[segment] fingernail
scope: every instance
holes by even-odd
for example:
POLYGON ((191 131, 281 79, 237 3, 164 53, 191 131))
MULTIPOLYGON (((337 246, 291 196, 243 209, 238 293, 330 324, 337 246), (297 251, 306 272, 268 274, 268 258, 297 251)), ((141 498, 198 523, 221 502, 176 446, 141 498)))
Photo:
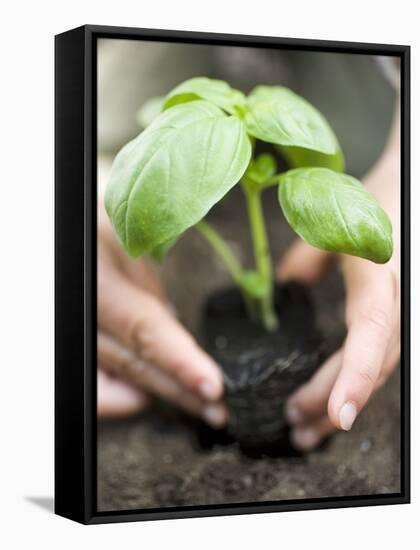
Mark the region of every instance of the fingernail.
POLYGON ((350 430, 356 418, 357 414, 357 409, 354 403, 348 400, 341 408, 339 412, 339 421, 341 429, 346 431, 350 430))
POLYGON ((198 389, 202 397, 207 400, 214 400, 220 398, 220 389, 219 385, 214 382, 210 380, 206 380, 201 382, 198 389))
POLYGON ((303 419, 303 415, 301 411, 297 406, 293 405, 287 405, 285 409, 285 415, 288 422, 293 425, 296 424, 300 423, 303 419))
POLYGON ((309 428, 298 428, 294 430, 291 435, 292 442, 294 445, 296 447, 303 450, 309 450, 313 448, 319 443, 320 437, 318 431, 313 428, 307 427, 309 428))
POLYGON ((203 418, 212 426, 216 428, 223 426, 226 420, 225 410, 222 406, 218 405, 210 405, 205 407, 203 411, 203 418))

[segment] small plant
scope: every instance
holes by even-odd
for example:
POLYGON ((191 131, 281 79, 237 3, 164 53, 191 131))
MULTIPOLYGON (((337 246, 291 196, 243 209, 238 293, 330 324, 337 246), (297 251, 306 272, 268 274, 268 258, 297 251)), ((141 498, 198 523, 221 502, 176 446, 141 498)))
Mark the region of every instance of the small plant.
MULTIPOLYGON (((373 196, 353 177, 343 173, 344 159, 335 134, 323 116, 310 103, 287 88, 276 86, 258 86, 247 96, 222 81, 199 77, 190 79, 176 87, 162 102, 161 111, 140 135, 123 147, 115 159, 105 198, 106 209, 120 241, 129 255, 134 257, 147 254, 160 259, 180 236, 193 225, 220 256, 233 280, 240 290, 251 319, 260 323, 269 332, 277 328, 277 318, 273 302, 274 279, 261 200, 261 193, 269 187, 277 186, 279 204, 289 224, 303 240, 320 249, 358 256, 379 263, 386 263, 392 255, 392 229, 390 221, 373 196), (204 218, 212 207, 217 203, 239 182, 244 193, 254 250, 255 268, 251 270, 244 269, 224 239, 204 218), (274 144, 292 169, 278 174, 273 155, 263 154, 254 158, 253 151, 256 140, 274 144)), ((156 111, 156 102, 148 109, 156 111)))

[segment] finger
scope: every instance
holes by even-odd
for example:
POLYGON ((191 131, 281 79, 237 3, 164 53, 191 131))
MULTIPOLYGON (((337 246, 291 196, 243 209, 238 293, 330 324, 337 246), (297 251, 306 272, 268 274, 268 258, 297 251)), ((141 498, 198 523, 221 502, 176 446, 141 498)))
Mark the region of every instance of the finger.
POLYGON ((305 424, 319 416, 327 414, 327 406, 330 393, 338 374, 342 361, 342 350, 340 349, 331 356, 313 376, 309 381, 298 389, 289 399, 286 405, 285 414, 290 424, 295 425, 300 425, 305 424))
POLYGON ((304 451, 308 451, 317 447, 327 436, 336 431, 336 427, 331 422, 327 415, 324 416, 309 424, 295 427, 291 432, 290 439, 293 446, 299 450, 304 451))
POLYGON ((148 403, 148 399, 146 395, 143 391, 134 388, 124 382, 111 377, 105 373, 102 369, 98 369, 97 388, 97 413, 99 418, 124 417, 139 413, 147 407, 148 403))
MULTIPOLYGON (((310 381, 299 388, 289 399, 286 405, 285 413, 287 419, 290 424, 295 426, 304 425, 326 414, 330 393, 342 364, 342 350, 339 350, 333 354, 315 374, 310 381)), ((375 391, 384 384, 398 364, 400 353, 400 348, 399 339, 396 334, 386 352, 386 358, 375 387, 375 391)))
POLYGON ((158 276, 156 272, 155 266, 154 266, 144 258, 137 260, 130 259, 126 256, 124 263, 124 270, 133 283, 141 288, 146 292, 153 295, 161 301, 166 302, 166 297, 163 289, 159 282, 158 276))
POLYGON ((390 345, 387 350, 386 357, 383 367, 378 378, 375 390, 376 390, 383 386, 397 366, 398 366, 400 358, 400 343, 399 339, 395 338, 390 345))
POLYGON ((401 353, 401 342, 400 319, 400 308, 399 297, 398 295, 395 305, 396 317, 394 326, 392 330, 392 336, 387 349, 385 361, 377 382, 377 389, 383 385, 399 364, 401 353))
POLYGON ((219 427, 225 424, 227 418, 226 407, 221 403, 206 403, 200 397, 190 390, 186 389, 183 385, 164 371, 138 358, 135 353, 119 343, 112 337, 100 332, 98 336, 98 358, 108 371, 113 373, 113 375, 128 381, 133 384, 146 390, 150 393, 170 402, 190 414, 201 417, 214 427, 219 427))
POLYGON ((198 393, 206 400, 213 401, 220 399, 223 392, 222 374, 215 362, 200 348, 192 337, 178 322, 159 300, 139 289, 123 276, 106 269, 100 269, 98 275, 98 317, 100 326, 128 347, 135 350, 139 357, 148 363, 158 367, 179 380, 182 384, 198 393))
POLYGON ((334 256, 332 253, 321 250, 310 245, 303 241, 298 240, 290 247, 277 269, 277 276, 280 281, 292 280, 296 280, 306 284, 312 284, 319 280, 328 270, 334 256))
POLYGON ((331 394, 328 405, 329 416, 333 424, 338 428, 345 430, 350 429, 357 415, 365 405, 377 385, 380 374, 385 361, 387 349, 392 338, 394 289, 391 281, 385 272, 374 280, 354 279, 348 289, 348 309, 352 311, 349 321, 349 331, 344 345, 343 360, 343 365, 331 394))

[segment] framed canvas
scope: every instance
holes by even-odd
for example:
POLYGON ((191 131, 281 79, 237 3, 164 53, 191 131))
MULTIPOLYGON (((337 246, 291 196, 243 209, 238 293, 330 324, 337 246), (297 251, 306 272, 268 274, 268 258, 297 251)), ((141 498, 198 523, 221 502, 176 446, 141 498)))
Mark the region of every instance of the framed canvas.
POLYGON ((409 138, 410 50, 408 46, 108 27, 87 25, 56 36, 56 224, 55 513, 86 524, 128 521, 408 503, 410 497, 409 386, 409 138))

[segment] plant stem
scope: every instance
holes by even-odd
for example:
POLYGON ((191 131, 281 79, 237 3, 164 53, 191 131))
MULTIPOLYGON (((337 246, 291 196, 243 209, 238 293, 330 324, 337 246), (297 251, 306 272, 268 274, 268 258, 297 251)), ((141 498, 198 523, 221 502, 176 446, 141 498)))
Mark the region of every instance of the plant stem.
POLYGON ((274 308, 273 299, 273 273, 266 228, 262 206, 261 197, 261 191, 248 184, 244 181, 242 187, 244 191, 246 200, 248 215, 250 223, 256 266, 258 274, 260 278, 260 282, 264 290, 263 294, 260 299, 260 318, 265 328, 269 331, 274 331, 278 323, 274 308))
POLYGON ((194 226, 209 243, 217 254, 221 257, 229 273, 236 284, 241 286, 244 273, 239 262, 228 245, 217 231, 206 222, 202 220, 194 226))
POLYGON ((253 244, 256 267, 256 271, 244 271, 240 263, 225 240, 213 227, 203 220, 194 226, 208 242, 216 253, 222 259, 227 270, 235 283, 242 293, 247 310, 251 319, 262 324, 267 331, 274 331, 278 324, 273 302, 273 274, 266 229, 261 200, 261 190, 254 187, 251 182, 243 179, 242 186, 245 194, 253 244))

